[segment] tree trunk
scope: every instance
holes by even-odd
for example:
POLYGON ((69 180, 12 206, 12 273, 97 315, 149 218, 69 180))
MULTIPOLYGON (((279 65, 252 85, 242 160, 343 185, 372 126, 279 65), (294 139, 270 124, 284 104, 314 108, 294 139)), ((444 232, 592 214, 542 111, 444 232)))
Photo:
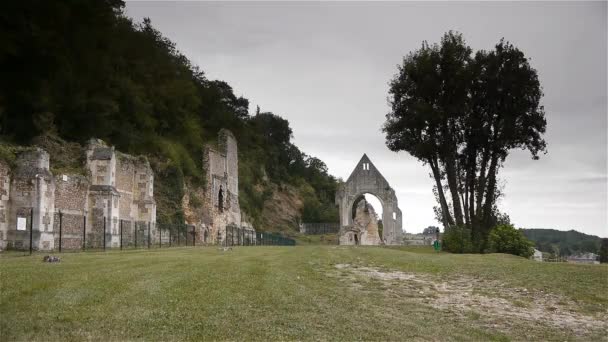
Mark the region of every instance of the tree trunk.
POLYGON ((476 199, 476 211, 475 216, 479 224, 481 222, 482 214, 482 204, 483 196, 485 192, 487 175, 486 174, 487 167, 490 157, 489 147, 486 147, 483 152, 482 159, 480 167, 480 174, 478 179, 476 199))
POLYGON ((449 228, 453 224, 453 220, 451 217, 445 196, 443 190, 439 168, 436 158, 429 158, 428 162, 429 162, 436 182, 438 194, 442 211, 442 215, 444 220, 444 230, 449 228))
POLYGON ((475 215, 475 190, 476 166, 475 164, 476 160, 476 156, 477 155, 473 154, 469 157, 473 160, 470 163, 467 176, 468 180, 468 184, 469 198, 468 197, 469 205, 469 217, 472 235, 474 239, 475 234, 478 229, 477 221, 475 215))
POLYGON ((499 157, 497 152, 493 152, 491 159, 490 166, 487 177, 488 179, 488 184, 486 192, 485 201, 483 208, 483 218, 481 226, 482 240, 481 251, 485 250, 487 242, 487 237, 489 232, 492 228, 492 211, 495 199, 496 177, 498 165, 499 157))
POLYGON ((454 153, 449 153, 449 156, 447 157, 445 162, 448 184, 452 198, 452 202, 454 211, 454 215, 456 222, 457 226, 463 226, 463 216, 462 207, 459 195, 458 183, 457 180, 454 153))

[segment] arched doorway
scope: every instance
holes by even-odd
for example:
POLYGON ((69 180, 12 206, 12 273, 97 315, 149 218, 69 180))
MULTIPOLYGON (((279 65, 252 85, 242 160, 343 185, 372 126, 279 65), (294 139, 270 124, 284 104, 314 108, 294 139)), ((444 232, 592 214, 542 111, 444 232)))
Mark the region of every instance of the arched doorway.
POLYGON ((351 215, 354 219, 356 212, 356 208, 360 201, 364 200, 373 207, 375 212, 381 221, 383 210, 383 205, 381 200, 375 195, 371 193, 367 192, 357 196, 353 202, 351 210, 351 215))
POLYGON ((355 197, 355 198, 352 202, 350 211, 351 215, 352 225, 350 229, 354 235, 354 245, 378 245, 382 244, 382 230, 378 228, 382 227, 382 220, 383 208, 382 201, 376 196, 370 193, 362 193, 355 197))

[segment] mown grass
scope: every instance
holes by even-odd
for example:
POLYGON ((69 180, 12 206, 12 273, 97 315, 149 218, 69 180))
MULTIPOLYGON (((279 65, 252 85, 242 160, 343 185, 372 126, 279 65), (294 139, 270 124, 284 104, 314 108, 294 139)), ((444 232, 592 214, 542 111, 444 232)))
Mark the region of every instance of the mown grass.
POLYGON ((501 331, 481 322, 485 313, 470 312, 465 317, 411 300, 417 293, 402 293, 398 296, 387 295, 395 284, 359 279, 354 287, 350 278, 335 274, 335 264, 361 265, 447 278, 465 275, 476 278, 503 282, 509 286, 548 291, 578 303, 577 310, 591 314, 606 313, 608 306, 608 267, 601 265, 544 264, 505 255, 455 255, 435 252, 426 248, 360 248, 329 246, 299 246, 295 247, 241 247, 225 252, 211 247, 179 248, 159 250, 142 250, 63 254, 61 264, 46 264, 41 262, 42 255, 11 257, 0 257, 0 337, 1 341, 116 340, 195 340, 208 339, 231 340, 401 340, 406 339, 459 340, 586 339, 551 327, 532 324, 501 331))

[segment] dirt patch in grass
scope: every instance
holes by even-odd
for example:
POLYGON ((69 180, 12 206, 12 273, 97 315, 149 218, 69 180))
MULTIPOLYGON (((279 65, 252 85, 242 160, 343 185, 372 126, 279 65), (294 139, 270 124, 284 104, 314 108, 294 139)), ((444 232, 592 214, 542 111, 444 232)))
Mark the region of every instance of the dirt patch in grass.
POLYGON ((361 283, 362 278, 376 284, 383 283, 373 288, 386 289, 382 291, 388 296, 394 296, 429 305, 439 310, 453 313, 462 318, 475 321, 478 325, 508 333, 527 325, 540 325, 579 337, 605 333, 608 329, 608 312, 592 316, 579 312, 576 302, 561 296, 541 290, 530 290, 523 288, 513 288, 496 281, 463 276, 447 279, 443 279, 429 275, 384 270, 373 267, 344 264, 335 264, 336 271, 330 273, 339 275, 342 281, 353 281, 353 287, 359 289, 365 288, 361 283))

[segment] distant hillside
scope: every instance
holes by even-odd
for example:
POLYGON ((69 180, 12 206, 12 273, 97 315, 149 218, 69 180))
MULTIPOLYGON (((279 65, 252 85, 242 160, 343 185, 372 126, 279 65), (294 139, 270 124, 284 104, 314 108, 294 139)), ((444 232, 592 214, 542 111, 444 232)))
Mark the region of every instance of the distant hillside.
POLYGON ((599 253, 601 239, 597 236, 585 234, 574 230, 566 231, 561 231, 553 229, 542 229, 534 228, 532 229, 522 229, 525 236, 535 243, 537 249, 543 252, 556 253, 562 256, 566 256, 586 252, 599 253))

